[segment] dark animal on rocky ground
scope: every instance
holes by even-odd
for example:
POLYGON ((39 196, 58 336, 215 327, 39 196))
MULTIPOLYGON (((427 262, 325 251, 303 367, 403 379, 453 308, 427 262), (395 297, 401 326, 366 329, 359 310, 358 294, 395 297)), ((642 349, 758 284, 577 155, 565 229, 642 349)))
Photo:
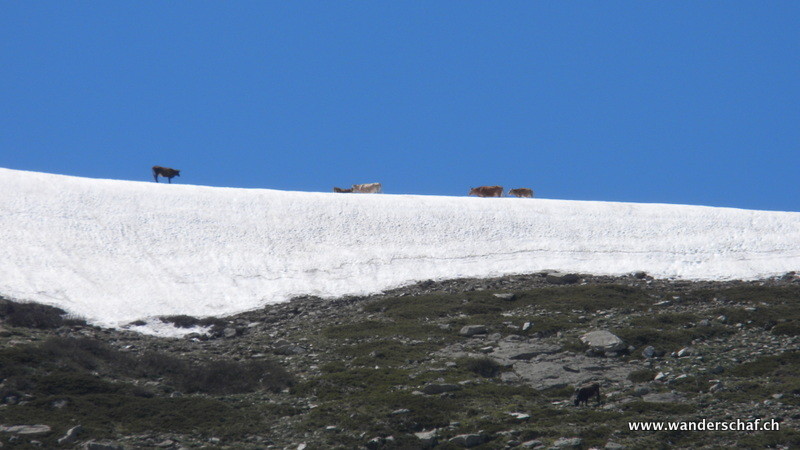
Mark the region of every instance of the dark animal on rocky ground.
POLYGON ((591 397, 595 396, 598 404, 600 403, 600 387, 598 383, 593 383, 593 384, 581 387, 575 390, 575 398, 574 402, 575 406, 579 406, 582 403, 588 406, 588 402, 591 397))
POLYGON ((351 193, 353 192, 353 188, 345 189, 337 187, 333 187, 333 192, 338 193, 351 193))
POLYGON ((468 195, 475 195, 479 197, 502 197, 503 191, 503 186, 481 186, 479 187, 471 188, 468 195))
POLYGON ((508 195, 510 196, 514 196, 522 198, 533 198, 534 194, 534 192, 529 188, 515 188, 517 189, 513 189, 509 190, 508 195))
POLYGON ((381 183, 368 183, 366 184, 356 184, 352 185, 352 191, 359 193, 382 193, 382 187, 381 183))
POLYGON ((163 177, 168 179, 168 181, 171 185, 171 179, 176 176, 180 176, 180 170, 158 166, 153 166, 152 169, 154 178, 157 183, 159 175, 163 177))

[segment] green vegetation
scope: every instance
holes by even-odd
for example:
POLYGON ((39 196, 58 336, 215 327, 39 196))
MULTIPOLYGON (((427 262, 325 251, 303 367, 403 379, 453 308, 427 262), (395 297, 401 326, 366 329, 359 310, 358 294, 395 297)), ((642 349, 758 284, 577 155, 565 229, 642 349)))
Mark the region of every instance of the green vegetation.
MULTIPOLYGON (((16 307, 0 300, 0 317, 14 333, 28 333, 33 343, 0 348, 0 400, 4 423, 48 423, 56 431, 40 439, 44 448, 53 448, 61 433, 79 422, 95 440, 143 433, 179 433, 198 437, 204 446, 213 435, 238 448, 256 435, 275 440, 280 448, 307 441, 309 448, 358 448, 374 437, 392 437, 385 448, 418 448, 415 432, 439 429, 439 449, 458 448, 446 441, 455 435, 483 431, 490 440, 479 448, 505 449, 510 431, 517 442, 540 438, 546 446, 561 437, 581 437, 584 448, 604 446, 607 441, 623 442, 631 448, 799 446, 800 433, 789 429, 771 433, 696 433, 628 431, 629 421, 723 420, 718 410, 707 409, 710 397, 743 410, 765 400, 795 408, 800 405, 800 353, 797 349, 727 365, 712 352, 743 330, 768 342, 790 342, 800 326, 800 286, 743 286, 714 290, 692 290, 683 285, 659 289, 608 284, 586 284, 515 291, 513 300, 499 299, 492 294, 509 291, 473 291, 451 294, 431 294, 367 300, 332 321, 305 318, 291 329, 278 326, 251 337, 248 330, 232 339, 181 341, 174 352, 118 348, 96 339, 53 337, 65 333, 63 311, 45 307, 16 307), (684 403, 654 403, 632 396, 629 386, 603 386, 602 405, 573 406, 574 385, 562 385, 542 390, 528 382, 510 382, 499 374, 511 369, 486 356, 500 340, 541 342, 582 355, 586 348, 577 338, 586 330, 603 328, 617 334, 636 350, 618 359, 632 366, 628 379, 656 392, 678 391, 684 403), (655 358, 652 367, 636 360, 648 344, 668 353, 690 345, 701 350, 690 358, 655 358), (309 353, 285 355, 280 364, 265 358, 278 340, 300 343, 309 353), (468 338, 458 334, 463 325, 485 325, 494 337, 468 338), (667 383, 652 382, 658 371, 669 372, 674 363, 667 383), (442 393, 426 394, 433 385, 447 386, 442 393), (723 387, 709 394, 713 378, 723 387), (656 303, 677 297, 667 305, 656 303)), ((231 321, 173 316, 162 319, 183 327, 199 326, 228 327, 231 321)))

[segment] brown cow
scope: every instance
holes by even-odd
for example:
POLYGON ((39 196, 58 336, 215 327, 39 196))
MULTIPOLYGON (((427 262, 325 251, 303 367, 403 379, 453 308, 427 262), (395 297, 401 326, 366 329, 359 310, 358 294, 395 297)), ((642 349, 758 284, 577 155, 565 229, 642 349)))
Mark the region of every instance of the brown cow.
POLYGON ((171 179, 176 176, 180 176, 180 170, 175 170, 175 169, 158 166, 153 166, 152 168, 155 181, 158 183, 158 177, 159 175, 168 179, 168 181, 171 185, 171 179))
POLYGON ((382 193, 382 188, 381 183, 370 183, 366 184, 356 184, 352 185, 353 192, 362 193, 382 193))
POLYGON ((600 387, 598 383, 593 383, 593 384, 578 388, 575 392, 576 397, 574 402, 575 406, 579 406, 582 403, 588 406, 588 402, 591 397, 596 396, 597 402, 600 405, 600 387))
POLYGON ((479 197, 502 197, 503 191, 503 186, 481 186, 479 187, 471 188, 471 189, 468 195, 475 195, 479 197))
POLYGON ((333 192, 338 193, 351 193, 353 192, 353 188, 345 189, 337 187, 333 187, 333 192))
POLYGON ((522 198, 533 198, 534 194, 534 192, 529 188, 515 188, 517 189, 513 189, 509 190, 508 195, 510 196, 514 196, 522 198))

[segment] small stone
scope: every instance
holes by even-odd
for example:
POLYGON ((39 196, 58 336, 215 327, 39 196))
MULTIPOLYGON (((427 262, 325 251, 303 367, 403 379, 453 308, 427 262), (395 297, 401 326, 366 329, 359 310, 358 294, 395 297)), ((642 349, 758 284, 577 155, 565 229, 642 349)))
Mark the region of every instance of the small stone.
POLYGON ((633 395, 637 397, 641 397, 650 393, 651 391, 649 387, 645 386, 639 386, 634 389, 633 395))
POLYGON ((485 442, 485 438, 479 434, 464 434, 453 437, 448 442, 464 447, 469 448, 477 446, 482 444, 485 442))
POLYGON ((522 327, 522 331, 526 331, 531 328, 532 324, 531 322, 525 322, 522 327))
POLYGON ((530 415, 528 414, 523 413, 519 412, 509 412, 511 413, 507 413, 512 416, 515 420, 522 421, 526 421, 530 419, 530 415))
POLYGON ((604 448, 607 450, 621 450, 625 449, 625 446, 621 444, 615 443, 610 441, 608 442, 607 442, 604 448))
POLYGON ((690 356, 693 354, 693 350, 689 347, 684 347, 686 348, 683 348, 677 352, 677 356, 680 357, 690 356))
POLYGON ((421 448, 426 449, 435 447, 437 444, 437 430, 433 430, 414 433, 417 438, 419 439, 421 448))
POLYGON ((500 380, 505 383, 514 383, 520 381, 520 376, 514 372, 504 372, 500 374, 500 380))
POLYGON ((78 425, 68 430, 64 436, 58 439, 58 444, 63 445, 68 444, 74 442, 77 438, 78 434, 82 432, 84 428, 80 425, 78 425))
POLYGON ((37 424, 39 425, 24 425, 8 426, 0 425, 0 432, 4 432, 13 434, 26 436, 29 435, 36 435, 49 433, 51 431, 51 427, 47 425, 37 424))
POLYGON ((573 284, 579 282, 581 277, 576 274, 571 273, 555 272, 551 272, 546 275, 546 282, 554 284, 573 284))
POLYGON ((486 334, 488 331, 486 325, 466 325, 460 330, 459 334, 463 336, 473 336, 479 334, 486 334))
POLYGON ((536 448, 544 445, 542 441, 538 440, 531 440, 529 441, 523 442, 523 443, 519 445, 524 448, 536 448))
POLYGON ((580 338, 582 342, 592 348, 592 349, 607 352, 613 352, 622 350, 626 348, 624 341, 614 334, 604 330, 603 330, 586 333, 580 338))
POLYGON ((226 338, 232 338, 236 336, 238 334, 237 333, 236 329, 232 328, 225 328, 223 331, 223 336, 226 338))
POLYGON ((504 300, 508 301, 512 301, 515 300, 516 296, 514 293, 497 293, 493 295, 495 296, 494 297, 504 300))
POLYGON ((582 439, 575 437, 577 438, 561 438, 557 440, 553 443, 553 448, 580 448, 583 442, 582 439))
POLYGON ((656 353, 656 349, 652 346, 647 346, 642 352, 642 356, 649 359, 654 358, 656 353))

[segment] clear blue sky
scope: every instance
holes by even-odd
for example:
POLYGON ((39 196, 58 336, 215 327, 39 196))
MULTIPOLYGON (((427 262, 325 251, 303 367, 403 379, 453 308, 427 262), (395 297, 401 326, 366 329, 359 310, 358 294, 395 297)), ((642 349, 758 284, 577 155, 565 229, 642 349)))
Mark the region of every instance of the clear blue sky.
POLYGON ((470 186, 491 184, 533 188, 542 198, 673 203, 800 211, 800 1, 599 1, 581 2, 547 1, 499 2, 480 1, 180 1, 9 1, 0 3, 0 167, 104 178, 151 181, 150 166, 159 164, 183 170, 179 183, 315 191, 379 180, 387 193, 465 195, 470 186))

